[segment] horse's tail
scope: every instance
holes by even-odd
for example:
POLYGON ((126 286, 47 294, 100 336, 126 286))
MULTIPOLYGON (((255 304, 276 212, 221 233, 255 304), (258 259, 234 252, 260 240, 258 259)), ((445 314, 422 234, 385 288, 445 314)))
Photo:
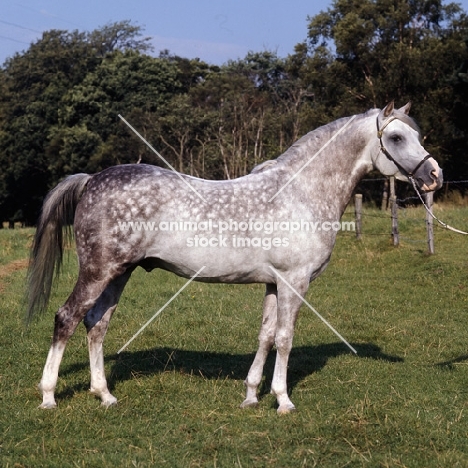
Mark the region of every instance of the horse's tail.
POLYGON ((49 301, 55 270, 58 277, 62 263, 64 244, 71 239, 75 210, 81 196, 86 189, 86 185, 92 176, 87 174, 77 174, 68 177, 53 189, 47 196, 44 202, 38 222, 31 252, 28 274, 28 285, 27 296, 28 306, 26 318, 28 323, 36 313, 45 310, 49 301))

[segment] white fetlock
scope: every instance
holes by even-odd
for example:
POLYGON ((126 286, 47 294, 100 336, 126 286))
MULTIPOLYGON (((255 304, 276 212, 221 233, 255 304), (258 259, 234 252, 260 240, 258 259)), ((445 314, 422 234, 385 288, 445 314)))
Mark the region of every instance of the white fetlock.
POLYGON ((245 399, 240 406, 240 408, 250 408, 258 406, 258 401, 257 394, 258 384, 249 384, 248 380, 247 378, 244 382, 244 386, 246 387, 246 395, 245 399))
POLYGON ((41 382, 38 386, 39 391, 41 392, 43 396, 43 400, 41 404, 38 408, 45 409, 52 409, 57 407, 57 405, 54 396, 54 392, 53 390, 45 391, 43 387, 41 382))

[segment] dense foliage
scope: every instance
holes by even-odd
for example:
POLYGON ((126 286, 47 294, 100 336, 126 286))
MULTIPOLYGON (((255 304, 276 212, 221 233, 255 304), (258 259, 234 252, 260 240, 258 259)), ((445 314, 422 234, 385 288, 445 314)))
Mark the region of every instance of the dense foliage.
POLYGON ((261 161, 276 157, 305 132, 337 118, 382 106, 392 99, 400 106, 410 99, 414 103, 413 112, 423 130, 426 148, 442 163, 448 178, 468 178, 468 163, 465 158, 468 136, 466 117, 468 102, 468 16, 457 4, 444 4, 439 0, 334 0, 328 10, 310 18, 307 38, 286 59, 268 51, 250 53, 243 59, 215 67, 199 60, 177 57, 165 51, 154 57, 148 39, 143 37, 141 29, 127 21, 111 24, 90 33, 50 30, 26 51, 7 60, 0 70, 0 220, 16 220, 31 224, 35 222, 43 198, 49 189, 67 175, 78 172, 96 172, 114 164, 143 162, 153 164, 164 164, 117 118, 120 113, 180 171, 204 178, 233 178, 244 174, 261 161))

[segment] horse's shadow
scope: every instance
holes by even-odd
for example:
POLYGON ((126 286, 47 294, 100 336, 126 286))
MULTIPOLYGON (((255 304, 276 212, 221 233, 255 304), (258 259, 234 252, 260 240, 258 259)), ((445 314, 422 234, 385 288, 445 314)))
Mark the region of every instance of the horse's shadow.
MULTIPOLYGON (((225 379, 244 380, 253 361, 255 353, 241 354, 234 354, 222 352, 176 349, 165 347, 157 347, 149 350, 129 352, 107 356, 106 361, 112 363, 108 383, 109 388, 112 392, 118 383, 137 377, 149 376, 169 371, 176 371, 183 374, 199 376, 205 379, 225 379)), ((335 343, 295 347, 291 350, 288 372, 288 386, 291 391, 300 382, 308 376, 323 369, 330 358, 351 353, 342 343, 335 343)), ((365 344, 353 344, 359 358, 368 358, 390 362, 403 362, 403 358, 384 353, 377 345, 370 343, 365 344)), ((264 369, 265 378, 259 392, 261 396, 268 392, 273 373, 275 355, 272 351, 269 356, 264 369)), ((58 394, 58 398, 68 398, 78 391, 82 391, 87 387, 83 382, 72 387, 68 387, 58 394)), ((63 370, 62 375, 71 374, 89 366, 88 362, 68 366, 63 370)))
POLYGON ((456 358, 454 358, 450 360, 442 362, 436 364, 436 366, 442 369, 449 370, 454 370, 455 368, 455 364, 462 363, 468 361, 468 354, 466 355, 462 355, 456 358))

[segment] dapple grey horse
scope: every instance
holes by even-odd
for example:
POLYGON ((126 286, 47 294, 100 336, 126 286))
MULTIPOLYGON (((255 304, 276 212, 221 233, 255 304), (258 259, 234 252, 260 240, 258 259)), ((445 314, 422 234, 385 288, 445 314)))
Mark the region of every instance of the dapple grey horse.
POLYGON ((421 145, 418 127, 408 115, 410 104, 396 110, 391 102, 383 110, 373 109, 363 114, 341 119, 308 133, 275 160, 264 163, 247 175, 234 180, 209 181, 187 176, 163 168, 142 164, 114 166, 94 175, 79 174, 68 177, 50 192, 44 203, 34 239, 29 272, 29 318, 47 306, 55 269, 60 268, 66 233, 73 227, 79 264, 78 280, 70 296, 56 314, 53 338, 39 387, 43 396, 42 408, 56 407, 54 395, 60 363, 68 340, 83 319, 87 330, 91 372, 91 392, 99 396, 106 407, 118 401, 109 391, 104 372, 103 341, 109 322, 132 271, 139 265, 148 271, 159 267, 186 278, 196 277, 197 281, 225 283, 265 283, 266 287, 258 350, 245 381, 246 397, 241 407, 258 405, 257 393, 267 355, 275 344, 277 352, 271 391, 277 397, 278 413, 287 413, 295 409, 287 390, 287 369, 297 314, 310 282, 322 272, 329 262, 341 217, 360 178, 376 167, 382 174, 413 179, 421 191, 437 190, 442 184, 442 172, 437 163, 421 145))

